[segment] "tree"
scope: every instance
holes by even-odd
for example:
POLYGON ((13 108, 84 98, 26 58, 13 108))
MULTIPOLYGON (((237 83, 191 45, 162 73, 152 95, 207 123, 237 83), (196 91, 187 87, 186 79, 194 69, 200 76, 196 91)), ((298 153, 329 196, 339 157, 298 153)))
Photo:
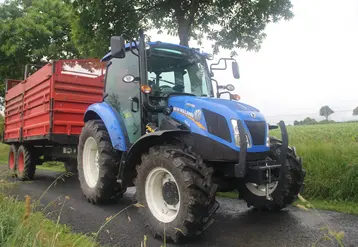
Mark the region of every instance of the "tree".
POLYGON ((358 107, 357 107, 353 110, 353 114, 351 115, 358 116, 358 107))
POLYGON ((294 125, 300 125, 300 122, 296 120, 294 121, 294 125))
POLYGON ((83 46, 82 52, 90 51, 91 54, 97 54, 108 47, 110 35, 128 32, 136 37, 138 27, 148 28, 153 26, 161 32, 165 31, 169 34, 178 36, 181 45, 188 46, 190 38, 198 40, 200 44, 203 39, 213 41, 213 53, 219 53, 219 46, 226 49, 243 48, 249 50, 259 50, 262 42, 266 36, 264 29, 268 23, 291 19, 293 17, 291 0, 277 0, 273 1, 263 0, 254 1, 250 0, 138 0, 131 1, 127 0, 109 0, 105 1, 99 0, 72 0, 76 15, 78 19, 76 29, 76 44, 83 46), (90 34, 85 37, 81 34, 90 34))
POLYGON ((65 59, 75 57, 78 53, 71 39, 71 26, 70 19, 71 11, 70 6, 66 4, 61 0, 7 0, 0 7, 0 84, 2 101, 0 103, 3 106, 4 88, 4 78, 23 79, 24 67, 27 64, 43 64, 52 59, 65 59))
POLYGON ((324 116, 328 122, 328 117, 335 112, 327 105, 324 105, 326 106, 322 106, 320 109, 320 113, 319 111, 320 116, 324 116))
POLYGON ((143 16, 138 12, 134 8, 135 1, 125 0, 117 1, 119 0, 66 0, 72 4, 73 12, 72 18, 73 24, 72 36, 78 49, 83 57, 101 57, 109 51, 110 41, 111 36, 124 33, 132 37, 138 37, 138 29, 145 26, 145 24, 140 22, 140 20, 143 16))

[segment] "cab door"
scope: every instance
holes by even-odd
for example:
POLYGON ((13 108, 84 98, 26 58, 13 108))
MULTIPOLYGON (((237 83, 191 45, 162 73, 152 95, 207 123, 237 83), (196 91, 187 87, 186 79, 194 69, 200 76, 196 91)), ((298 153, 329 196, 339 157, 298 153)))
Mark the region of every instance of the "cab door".
POLYGON ((138 62, 138 58, 130 52, 127 52, 126 57, 121 59, 116 58, 112 58, 108 67, 106 78, 105 91, 107 94, 105 101, 121 114, 129 139, 131 145, 142 135, 141 130, 141 105, 139 101, 140 88, 138 82, 127 83, 123 81, 123 76, 130 74, 136 77, 139 75, 138 62))

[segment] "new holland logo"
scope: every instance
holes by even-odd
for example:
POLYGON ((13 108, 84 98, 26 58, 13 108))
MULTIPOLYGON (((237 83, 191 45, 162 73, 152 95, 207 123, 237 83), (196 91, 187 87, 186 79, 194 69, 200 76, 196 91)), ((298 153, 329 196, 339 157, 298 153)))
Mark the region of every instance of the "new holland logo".
POLYGON ((256 118, 256 114, 255 113, 251 113, 251 117, 254 118, 256 118))

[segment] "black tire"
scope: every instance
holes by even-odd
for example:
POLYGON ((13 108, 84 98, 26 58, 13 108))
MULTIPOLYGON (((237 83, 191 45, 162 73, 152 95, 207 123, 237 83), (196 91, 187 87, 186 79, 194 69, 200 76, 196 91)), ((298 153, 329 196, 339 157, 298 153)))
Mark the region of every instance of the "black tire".
POLYGON ((104 123, 100 120, 91 120, 86 122, 79 139, 77 162, 78 163, 77 167, 80 184, 84 195, 90 203, 97 204, 104 204, 115 201, 123 195, 126 189, 121 189, 119 184, 117 183, 118 165, 120 156, 112 146, 110 138, 104 123), (98 164, 99 166, 99 177, 96 185, 92 188, 89 187, 84 176, 83 161, 82 157, 83 155, 83 150, 85 142, 89 137, 93 137, 97 144, 99 156, 98 164))
MULTIPOLYGON (((283 168, 283 175, 276 188, 271 195, 273 201, 266 200, 266 196, 258 196, 252 193, 246 186, 245 182, 240 183, 239 190, 239 198, 246 201, 248 207, 252 206, 257 209, 265 211, 278 211, 286 207, 296 201, 299 193, 302 193, 304 186, 304 179, 306 172, 302 167, 302 163, 300 158, 296 154, 292 148, 289 148, 285 165, 283 168)), ((276 139, 271 139, 271 158, 276 159, 279 157, 280 151, 282 146, 282 142, 276 139)))
POLYGON ((191 237, 199 234, 214 222, 212 217, 219 207, 218 203, 215 199, 215 194, 217 189, 217 185, 213 184, 211 177, 214 169, 208 167, 199 159, 192 155, 187 154, 180 148, 169 146, 155 146, 150 148, 147 154, 142 155, 142 159, 141 164, 137 166, 137 176, 135 180, 136 190, 136 198, 139 204, 145 207, 139 207, 139 211, 145 223, 151 230, 152 234, 156 237, 164 238, 164 223, 160 221, 153 215, 148 207, 145 192, 145 182, 148 175, 155 167, 162 167, 168 170, 173 176, 178 184, 180 197, 180 206, 178 214, 171 222, 165 224, 165 236, 177 243, 186 237, 191 237))
POLYGON ((34 176, 36 169, 36 165, 33 161, 31 152, 29 147, 22 145, 21 144, 17 152, 16 159, 16 174, 19 180, 24 181, 31 180, 35 177, 34 176))
POLYGON ((65 160, 64 165, 66 172, 76 174, 78 173, 77 162, 74 160, 68 160, 70 161, 66 161, 65 160))
POLYGON ((13 144, 10 146, 8 157, 8 168, 12 176, 16 175, 16 166, 17 150, 17 146, 13 144))

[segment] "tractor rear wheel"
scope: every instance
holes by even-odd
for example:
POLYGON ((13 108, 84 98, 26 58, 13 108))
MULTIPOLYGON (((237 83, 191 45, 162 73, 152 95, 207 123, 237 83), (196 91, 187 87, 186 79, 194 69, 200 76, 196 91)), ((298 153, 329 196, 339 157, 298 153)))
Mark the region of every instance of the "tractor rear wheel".
POLYGON ((31 149, 24 145, 21 145, 18 150, 17 152, 16 159, 16 174, 18 178, 22 181, 28 180, 32 180, 34 176, 36 169, 36 164, 33 162, 32 155, 30 150, 31 149))
POLYGON ((126 190, 121 188, 117 181, 119 155, 117 152, 112 146, 110 138, 104 123, 100 120, 91 120, 86 122, 79 139, 77 162, 78 163, 77 167, 80 184, 84 195, 90 203, 97 204, 105 204, 120 198, 126 190))
POLYGON ((214 222, 211 218, 218 208, 219 204, 215 199, 215 194, 218 186, 212 183, 212 178, 213 169, 206 166, 201 160, 177 147, 173 146, 153 146, 147 154, 142 155, 142 159, 141 164, 137 166, 137 176, 135 180, 137 202, 144 207, 139 206, 139 211, 144 220, 145 224, 150 228, 154 236, 158 236, 164 238, 164 228, 166 237, 171 239, 175 242, 179 242, 184 237, 191 237, 199 234, 214 222))
POLYGON ((8 159, 8 165, 9 171, 10 171, 12 176, 14 176, 16 171, 16 163, 17 149, 17 145, 16 147, 13 143, 10 147, 8 159))
MULTIPOLYGON (((289 147, 285 165, 283 167, 283 172, 282 177, 279 181, 269 184, 269 193, 271 194, 272 200, 266 200, 266 186, 264 185, 259 186, 252 183, 242 182, 238 190, 239 192, 239 198, 246 201, 248 207, 252 206, 260 210, 271 211, 278 211, 293 203, 298 198, 298 194, 302 192, 304 185, 305 170, 302 167, 302 163, 300 158, 296 156, 295 152, 289 147)), ((278 159, 281 151, 282 144, 279 140, 273 139, 271 142, 271 158, 278 159)))

